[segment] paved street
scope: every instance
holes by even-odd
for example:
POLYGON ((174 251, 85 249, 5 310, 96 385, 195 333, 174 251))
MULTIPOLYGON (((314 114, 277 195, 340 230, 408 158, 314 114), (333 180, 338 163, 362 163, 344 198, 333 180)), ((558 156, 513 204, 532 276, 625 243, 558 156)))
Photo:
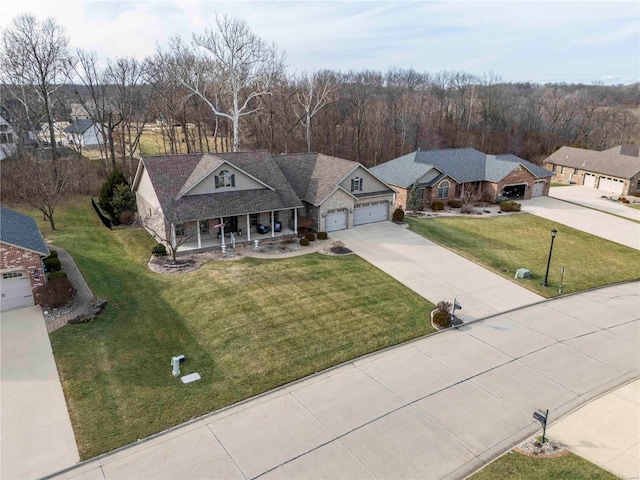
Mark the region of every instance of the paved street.
POLYGON ((455 314, 466 321, 482 318, 490 315, 542 301, 542 297, 412 232, 406 228, 389 222, 384 222, 360 226, 354 229, 332 232, 331 238, 343 241, 347 247, 366 260, 420 295, 434 303, 444 300, 452 302, 455 297, 464 308, 455 314))
POLYGON ((88 479, 233 478, 241 479, 440 478, 462 478, 507 449, 539 431, 540 425, 531 418, 535 409, 549 409, 552 424, 587 401, 640 376, 640 281, 555 299, 470 324, 359 359, 234 406, 206 416, 78 466, 54 478, 88 479))

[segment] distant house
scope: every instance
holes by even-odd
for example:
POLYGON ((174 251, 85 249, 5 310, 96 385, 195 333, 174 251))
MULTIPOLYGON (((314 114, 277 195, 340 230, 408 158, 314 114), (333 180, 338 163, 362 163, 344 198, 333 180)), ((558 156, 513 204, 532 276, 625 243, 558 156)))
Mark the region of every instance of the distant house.
MULTIPOLYGON (((69 142, 67 135, 69 135, 64 131, 70 124, 69 122, 61 121, 57 121, 53 123, 54 132, 54 136, 56 143, 58 147, 67 146, 69 142)), ((49 130, 49 124, 45 122, 40 125, 40 130, 38 133, 39 140, 44 144, 49 144, 51 140, 49 130)))
POLYGON ((417 151, 384 163, 372 168, 371 172, 395 189, 397 193, 395 206, 406 209, 407 199, 413 186, 417 181, 424 207, 436 201, 447 201, 461 197, 464 190, 471 189, 476 193, 493 200, 499 196, 520 199, 527 199, 548 194, 549 178, 553 175, 543 168, 511 154, 494 155, 486 154, 472 148, 460 148, 425 151, 417 151))
POLYGON ((17 148, 16 143, 16 135, 14 129, 4 117, 0 116, 0 161, 14 154, 15 154, 17 148))
POLYGON ((75 120, 64 129, 64 132, 70 146, 85 148, 97 148, 101 145, 106 144, 99 124, 89 119, 78 119, 80 120, 75 120))
POLYGON ((42 258, 49 255, 49 250, 33 218, 3 207, 0 208, 0 311, 4 311, 34 304, 33 288, 46 284, 46 280, 43 269, 42 258))
POLYGON ((597 151, 564 146, 548 157, 544 162, 545 167, 554 175, 553 180, 559 182, 573 183, 590 187, 618 195, 628 195, 640 192, 640 145, 620 145, 604 151, 597 151))

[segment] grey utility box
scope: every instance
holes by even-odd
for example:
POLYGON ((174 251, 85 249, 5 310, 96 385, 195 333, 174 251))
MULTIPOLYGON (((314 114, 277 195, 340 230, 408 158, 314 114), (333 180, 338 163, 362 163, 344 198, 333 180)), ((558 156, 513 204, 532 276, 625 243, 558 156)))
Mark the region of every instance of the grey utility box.
POLYGON ((516 279, 522 279, 531 278, 531 274, 529 269, 521 268, 516 271, 515 276, 516 279))

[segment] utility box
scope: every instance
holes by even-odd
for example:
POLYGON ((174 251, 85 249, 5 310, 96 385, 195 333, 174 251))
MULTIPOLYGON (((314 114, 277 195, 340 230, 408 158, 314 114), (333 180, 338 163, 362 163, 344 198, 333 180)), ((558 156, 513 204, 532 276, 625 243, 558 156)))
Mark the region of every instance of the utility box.
POLYGON ((516 271, 515 276, 516 279, 524 279, 531 278, 531 274, 529 269, 521 268, 516 271))

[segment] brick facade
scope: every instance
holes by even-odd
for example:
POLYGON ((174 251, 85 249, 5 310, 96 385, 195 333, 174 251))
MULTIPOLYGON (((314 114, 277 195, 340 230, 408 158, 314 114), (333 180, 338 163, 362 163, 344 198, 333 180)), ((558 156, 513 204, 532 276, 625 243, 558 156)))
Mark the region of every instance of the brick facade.
POLYGON ((631 179, 627 179, 576 168, 563 166, 558 164, 549 163, 545 164, 545 168, 554 173, 553 180, 554 182, 563 183, 571 183, 579 185, 584 185, 585 173, 595 176, 595 189, 597 187, 600 177, 609 177, 618 179, 624 181, 623 195, 630 195, 636 193, 640 193, 640 172, 632 177, 631 179))
POLYGON ((40 255, 36 253, 10 245, 0 243, 0 271, 4 273, 15 271, 27 271, 29 275, 32 287, 33 288, 46 284, 46 277, 43 270, 42 261, 40 255), (37 270, 37 277, 34 275, 37 270))
MULTIPOLYGON (((520 199, 525 200, 532 199, 532 190, 534 181, 538 179, 533 174, 524 168, 522 168, 518 171, 514 171, 505 176, 496 186, 497 193, 500 194, 505 186, 511 185, 526 184, 525 195, 520 199)), ((545 188, 544 195, 548 195, 549 185, 547 181, 545 188)))

